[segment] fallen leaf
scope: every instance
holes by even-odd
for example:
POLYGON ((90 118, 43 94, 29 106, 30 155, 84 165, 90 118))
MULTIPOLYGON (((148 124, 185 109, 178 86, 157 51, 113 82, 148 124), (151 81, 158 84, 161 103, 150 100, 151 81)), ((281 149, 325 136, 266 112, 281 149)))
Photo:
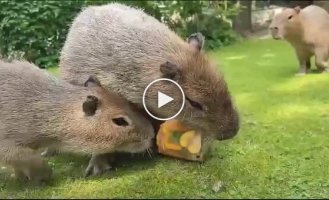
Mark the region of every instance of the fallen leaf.
POLYGON ((225 190, 225 186, 223 182, 221 181, 216 182, 213 186, 212 189, 215 193, 221 192, 225 190))

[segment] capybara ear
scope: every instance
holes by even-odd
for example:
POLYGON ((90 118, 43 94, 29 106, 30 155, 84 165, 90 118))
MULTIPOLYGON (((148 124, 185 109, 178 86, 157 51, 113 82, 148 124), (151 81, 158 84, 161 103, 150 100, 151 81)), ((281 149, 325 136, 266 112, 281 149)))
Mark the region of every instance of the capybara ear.
POLYGON ((299 14, 301 10, 300 6, 296 6, 295 8, 294 6, 294 10, 295 10, 297 14, 299 14))
POLYGON ((95 114, 98 106, 98 102, 99 102, 97 97, 90 95, 88 96, 87 96, 85 101, 84 102, 82 106, 83 110, 83 112, 84 112, 86 116, 91 116, 95 114))
POLYGON ((91 75, 91 77, 90 75, 88 79, 84 84, 84 86, 87 87, 96 86, 101 87, 101 83, 100 82, 96 77, 96 76, 91 75))
POLYGON ((193 47, 199 51, 201 51, 204 45, 204 40, 205 40, 203 35, 199 32, 191 34, 187 39, 187 42, 193 47))
POLYGON ((160 71, 163 75, 163 78, 167 78, 169 79, 176 80, 176 81, 180 78, 181 74, 181 72, 178 66, 168 61, 160 65, 160 71))

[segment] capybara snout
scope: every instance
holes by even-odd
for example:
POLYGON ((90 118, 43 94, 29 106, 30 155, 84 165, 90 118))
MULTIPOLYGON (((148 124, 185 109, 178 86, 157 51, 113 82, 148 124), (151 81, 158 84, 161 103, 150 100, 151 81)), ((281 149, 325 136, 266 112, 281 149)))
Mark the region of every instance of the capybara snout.
POLYGON ((230 139, 237 135, 240 129, 240 118, 239 114, 236 109, 234 109, 231 115, 228 116, 228 122, 226 126, 221 130, 219 131, 218 138, 216 139, 221 140, 225 140, 230 139))
POLYGON ((282 38, 279 36, 279 28, 276 26, 273 25, 269 27, 270 32, 273 39, 278 40, 282 38))

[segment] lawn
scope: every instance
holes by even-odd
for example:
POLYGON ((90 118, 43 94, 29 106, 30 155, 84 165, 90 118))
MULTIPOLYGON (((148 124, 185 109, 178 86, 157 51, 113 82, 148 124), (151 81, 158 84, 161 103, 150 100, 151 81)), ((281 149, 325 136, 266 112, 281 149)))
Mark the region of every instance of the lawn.
POLYGON ((49 163, 54 170, 54 179, 50 186, 39 187, 31 186, 26 187, 12 179, 9 174, 0 169, 0 197, 25 198, 125 198, 133 197, 176 198, 303 198, 311 197, 316 198, 329 198, 329 74, 312 74, 301 77, 293 76, 298 71, 297 62, 293 50, 285 42, 268 39, 247 41, 210 53, 214 60, 219 63, 221 70, 225 76, 240 112, 242 121, 241 128, 238 136, 232 140, 220 142, 215 142, 211 152, 211 158, 203 164, 192 163, 165 157, 136 156, 126 161, 121 161, 117 170, 102 177, 85 179, 81 176, 88 162, 88 158, 65 155, 50 158, 49 163), (218 181, 225 185, 219 191, 215 192, 213 187, 218 181))

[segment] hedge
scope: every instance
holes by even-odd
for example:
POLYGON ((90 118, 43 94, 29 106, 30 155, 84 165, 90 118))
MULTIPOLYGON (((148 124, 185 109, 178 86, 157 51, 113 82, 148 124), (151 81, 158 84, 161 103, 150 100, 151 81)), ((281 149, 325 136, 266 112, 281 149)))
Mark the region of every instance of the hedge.
MULTIPOLYGON (((0 55, 8 59, 23 58, 38 65, 42 68, 45 68, 57 65, 60 52, 65 40, 70 24, 79 11, 84 7, 90 5, 99 5, 108 3, 113 1, 94 1, 89 0, 53 1, 48 0, 40 1, 24 1, 0 0, 0 55)), ((232 29, 231 20, 239 11, 232 1, 221 0, 223 1, 121 1, 121 3, 138 7, 143 9, 148 13, 166 24, 181 36, 185 38, 190 34, 194 32, 202 32, 206 38, 206 49, 218 48, 230 44, 238 38, 232 29)))

